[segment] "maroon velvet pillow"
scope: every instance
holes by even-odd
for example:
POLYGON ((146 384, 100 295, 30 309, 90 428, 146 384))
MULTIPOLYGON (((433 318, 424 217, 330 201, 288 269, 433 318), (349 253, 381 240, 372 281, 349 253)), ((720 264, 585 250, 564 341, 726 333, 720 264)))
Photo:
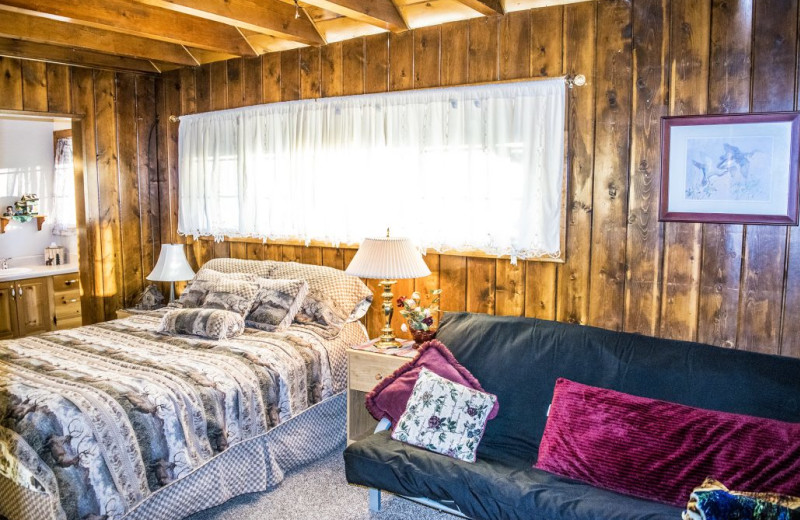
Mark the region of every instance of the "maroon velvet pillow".
MULTIPOLYGON (((475 377, 457 361, 447 347, 437 340, 431 340, 421 345, 419 352, 413 360, 401 366, 391 375, 383 379, 366 397, 366 406, 371 415, 377 419, 388 418, 395 425, 405 409, 420 372, 423 367, 444 378, 482 392, 486 392, 475 377)), ((499 408, 499 403, 495 403, 487 419, 492 419, 497 415, 499 408)))
POLYGON ((559 379, 556 383, 554 395, 539 452, 537 468, 586 482, 601 488, 682 507, 686 505, 691 492, 711 475, 735 489, 796 495, 800 492, 800 424, 701 409, 674 403, 639 397, 559 379))

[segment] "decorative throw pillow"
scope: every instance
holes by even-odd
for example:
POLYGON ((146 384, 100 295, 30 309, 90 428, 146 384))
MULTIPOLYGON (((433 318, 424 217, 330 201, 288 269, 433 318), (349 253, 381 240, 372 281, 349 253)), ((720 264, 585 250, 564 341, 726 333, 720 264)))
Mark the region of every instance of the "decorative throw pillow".
MULTIPOLYGON (((482 392, 485 392, 476 378, 464 367, 458 362, 444 344, 436 340, 432 340, 423 344, 415 358, 397 369, 393 374, 383 379, 366 397, 365 403, 368 410, 377 420, 388 418, 395 425, 404 411, 420 372, 425 368, 446 379, 482 392)), ((499 404, 496 400, 487 419, 493 419, 499 411, 499 404)))
POLYGON ((190 309, 176 309, 168 310, 163 316, 157 331, 166 334, 189 334, 214 339, 223 339, 237 336, 244 331, 244 320, 241 314, 225 310, 196 308, 190 309))
POLYGON ((347 274, 340 270, 328 267, 289 262, 276 262, 271 277, 275 279, 300 279, 308 282, 309 290, 295 321, 314 326, 321 336, 329 339, 337 336, 346 323, 361 318, 368 309, 373 297, 372 291, 358 278, 347 274))
POLYGON ((280 331, 290 326, 301 306, 308 292, 308 284, 303 280, 281 280, 259 279, 257 282, 260 288, 254 305, 246 319, 246 325, 252 327, 267 331, 280 331))
POLYGON ((694 489, 690 497, 687 508, 682 515, 683 520, 800 520, 800 498, 772 493, 753 493, 728 490, 723 484, 711 478, 707 478, 702 485, 694 489))
POLYGON ((182 293, 177 301, 170 304, 171 307, 184 308, 191 308, 200 307, 203 303, 211 285, 215 282, 225 279, 229 279, 245 281, 254 281, 257 275, 246 273, 225 273, 203 266, 189 283, 182 293))
POLYGON ((556 384, 549 415, 539 449, 537 468, 586 482, 605 489, 683 507, 690 493, 711 474, 735 488, 798 495, 800 489, 800 424, 736 414, 701 409, 679 404, 645 398, 559 379, 556 384))
POLYGON ((490 411, 496 402, 496 397, 440 377, 426 368, 422 368, 406 408, 392 434, 393 439, 468 462, 475 462, 478 445, 483 435, 490 411))
POLYGON ((254 303, 260 287, 257 283, 226 278, 209 283, 207 293, 202 304, 202 308, 207 308, 218 309, 236 312, 243 317, 249 313, 254 303))

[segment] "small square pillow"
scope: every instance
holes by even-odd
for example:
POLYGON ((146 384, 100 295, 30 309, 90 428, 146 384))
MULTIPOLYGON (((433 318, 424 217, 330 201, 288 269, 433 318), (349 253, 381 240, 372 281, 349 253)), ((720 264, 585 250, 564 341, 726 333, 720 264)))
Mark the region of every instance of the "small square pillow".
MULTIPOLYGON (((457 361, 447 347, 436 339, 422 344, 416 357, 411 361, 400 367, 391 375, 385 378, 366 396, 365 405, 372 416, 378 420, 386 417, 396 425, 405 408, 421 370, 425 368, 446 379, 469 387, 482 392, 486 392, 475 377, 457 361)), ((495 403, 487 419, 493 419, 499 411, 499 403, 495 403)))
POLYGON ((682 515, 683 520, 732 520, 737 519, 760 520, 795 520, 800 519, 800 498, 773 493, 754 493, 728 490, 723 484, 712 478, 707 478, 699 487, 695 488, 691 495, 686 509, 682 515))
POLYGON ((234 337, 242 333, 244 329, 244 319, 240 314, 230 311, 214 309, 193 308, 191 309, 176 309, 168 310, 163 316, 157 332, 164 334, 189 334, 217 340, 234 337))
POLYGON ((254 282, 224 278, 208 284, 208 291, 202 304, 202 308, 218 309, 236 312, 243 317, 249 313, 254 303, 259 290, 259 285, 254 282))
POLYGON ((257 282, 260 288, 254 305, 246 318, 246 326, 268 331, 280 331, 290 326, 295 316, 299 311, 308 291, 308 284, 303 280, 287 280, 259 279, 257 282))
POLYGON ((225 273, 204 267, 198 271, 193 279, 184 290, 177 301, 170 304, 169 307, 184 308, 194 308, 202 305, 209 290, 209 286, 214 282, 225 279, 229 279, 247 281, 254 281, 257 275, 246 273, 225 273))
POLYGON ((406 408, 392 434, 393 439, 468 462, 475 462, 477 448, 483 436, 489 414, 497 400, 496 396, 479 391, 443 378, 426 369, 422 368, 406 408))

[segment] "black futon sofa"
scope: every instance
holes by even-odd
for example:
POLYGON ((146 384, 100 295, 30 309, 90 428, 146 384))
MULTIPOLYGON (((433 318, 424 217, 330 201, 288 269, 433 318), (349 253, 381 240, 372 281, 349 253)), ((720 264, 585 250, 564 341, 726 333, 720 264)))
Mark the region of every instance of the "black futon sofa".
POLYGON ((455 508, 472 519, 672 519, 681 519, 681 508, 625 496, 532 468, 535 462, 556 378, 563 377, 582 383, 708 409, 800 422, 800 359, 766 355, 536 319, 461 313, 445 314, 437 336, 478 379, 485 389, 499 396, 500 414, 488 423, 475 463, 466 463, 392 440, 388 431, 379 432, 349 446, 344 454, 348 482, 409 497, 424 497, 455 508))

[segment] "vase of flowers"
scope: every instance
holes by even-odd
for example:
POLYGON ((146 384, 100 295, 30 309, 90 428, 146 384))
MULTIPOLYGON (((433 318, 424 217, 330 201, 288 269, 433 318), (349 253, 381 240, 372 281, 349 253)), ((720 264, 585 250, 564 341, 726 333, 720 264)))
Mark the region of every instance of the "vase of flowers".
POLYGON ((410 331, 415 342, 414 348, 418 348, 421 344, 434 338, 436 334, 435 317, 439 311, 439 305, 441 289, 435 289, 427 296, 430 303, 426 306, 422 304, 422 298, 419 292, 415 292, 409 297, 398 297, 397 304, 400 313, 406 321, 401 328, 404 332, 410 331))

